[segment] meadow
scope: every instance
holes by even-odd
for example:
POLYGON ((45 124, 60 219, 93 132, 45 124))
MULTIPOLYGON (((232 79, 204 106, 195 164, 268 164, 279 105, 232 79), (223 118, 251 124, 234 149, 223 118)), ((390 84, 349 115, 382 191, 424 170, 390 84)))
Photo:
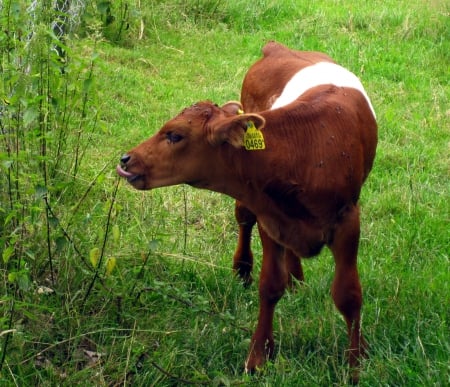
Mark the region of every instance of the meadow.
MULTIPOLYGON (((43 1, 30 13, 30 1, 2 0, 1 9, 0 164, 0 385, 16 386, 41 385, 151 386, 200 385, 316 386, 347 385, 350 373, 345 361, 346 325, 329 297, 334 265, 329 251, 303 263, 306 281, 294 292, 288 292, 278 304, 275 316, 276 357, 255 376, 245 375, 243 366, 258 310, 257 282, 247 289, 234 277, 230 266, 238 233, 233 214, 233 198, 184 186, 170 187, 138 193, 116 176, 115 167, 121 155, 157 131, 169 119, 194 102, 208 99, 220 104, 239 98, 241 82, 248 68, 260 57, 263 44, 274 39, 294 49, 324 51, 360 77, 378 113, 379 141, 375 165, 361 193, 362 231, 358 264, 364 293, 363 331, 369 344, 369 357, 362 362, 361 386, 449 386, 450 214, 450 5, 444 0, 305 1, 239 0, 96 1, 72 2, 86 6, 63 40, 57 37, 53 22, 62 16, 43 1)), ((255 279, 259 273, 261 248, 256 232, 252 242, 256 258, 255 279)))

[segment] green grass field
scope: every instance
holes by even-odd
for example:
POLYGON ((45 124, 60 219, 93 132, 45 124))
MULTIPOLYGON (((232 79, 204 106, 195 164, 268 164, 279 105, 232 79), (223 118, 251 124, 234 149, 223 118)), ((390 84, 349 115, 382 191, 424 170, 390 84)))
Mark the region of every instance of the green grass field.
MULTIPOLYGON (((41 72, 52 35, 43 31, 41 43, 25 43, 27 14, 24 1, 1 3, 2 97, 0 148, 1 293, 5 295, 0 302, 0 385, 24 386, 123 385, 143 386, 208 385, 316 386, 347 385, 350 375, 344 358, 347 341, 345 324, 329 296, 334 267, 329 251, 304 262, 305 284, 293 293, 287 293, 279 303, 275 317, 276 358, 255 376, 244 375, 243 366, 258 310, 257 283, 245 290, 232 273, 231 262, 237 236, 231 197, 180 186, 138 193, 115 176, 115 164, 124 152, 150 136, 183 108, 205 98, 220 104, 239 98, 241 80, 267 40, 276 40, 294 49, 324 51, 361 78, 376 110, 379 124, 379 143, 375 165, 361 195, 362 229, 359 265, 364 294, 363 331, 370 346, 369 357, 362 363, 361 386, 449 386, 450 246, 450 5, 444 0, 330 1, 212 0, 149 2, 116 0, 111 9, 116 21, 103 30, 99 23, 66 41, 69 60, 64 74, 49 60, 46 79, 41 72), (110 37, 117 33, 122 16, 127 22, 115 44, 110 37), (67 97, 64 109, 50 85, 67 97), (20 70, 29 59, 32 70, 20 70)), ((252 242, 257 256, 262 252, 256 236, 252 242)), ((89 2, 91 12, 105 10, 89 2)), ((257 258, 255 279, 261 266, 257 258)))

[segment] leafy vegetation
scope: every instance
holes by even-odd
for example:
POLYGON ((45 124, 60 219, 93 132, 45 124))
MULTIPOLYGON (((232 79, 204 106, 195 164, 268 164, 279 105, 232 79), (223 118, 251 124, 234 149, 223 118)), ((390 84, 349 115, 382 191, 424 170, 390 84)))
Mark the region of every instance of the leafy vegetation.
MULTIPOLYGON (((379 124, 379 145, 375 167, 362 193, 362 236, 360 252, 360 269, 364 292, 363 324, 371 355, 362 365, 361 385, 448 385, 449 263, 449 118, 450 9, 446 1, 319 1, 311 2, 258 0, 253 2, 209 0, 181 1, 71 1, 71 8, 54 11, 52 2, 0 1, 1 18, 0 155, 0 289, 0 381, 6 385, 73 385, 83 383, 95 385, 162 385, 192 384, 219 385, 344 385, 349 379, 344 357, 346 342, 345 326, 328 295, 334 269, 329 252, 304 263, 306 284, 285 296, 276 310, 277 358, 253 378, 243 374, 243 363, 257 315, 257 285, 245 290, 232 274, 231 262, 236 236, 232 198, 183 186, 138 193, 119 181, 113 169, 121 154, 156 131, 168 119, 196 100, 209 99, 219 103, 238 98, 241 82, 248 67, 260 56, 260 49, 270 38, 297 49, 324 51, 360 76, 376 108, 379 124), (66 26, 62 36, 54 26, 66 26)), ((259 240, 254 239, 255 253, 260 254, 259 240)))

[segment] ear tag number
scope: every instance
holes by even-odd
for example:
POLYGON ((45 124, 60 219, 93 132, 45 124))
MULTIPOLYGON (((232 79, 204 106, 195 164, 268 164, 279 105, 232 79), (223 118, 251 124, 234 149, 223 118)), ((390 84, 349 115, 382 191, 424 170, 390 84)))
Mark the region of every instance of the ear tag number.
POLYGON ((265 149, 265 144, 263 135, 261 131, 255 127, 254 122, 250 120, 247 124, 247 130, 244 135, 244 145, 246 150, 261 150, 265 149))

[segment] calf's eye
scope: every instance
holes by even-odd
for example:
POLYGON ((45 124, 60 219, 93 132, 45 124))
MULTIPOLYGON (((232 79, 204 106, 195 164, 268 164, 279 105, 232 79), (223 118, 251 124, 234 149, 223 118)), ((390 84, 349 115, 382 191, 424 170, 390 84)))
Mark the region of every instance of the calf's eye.
POLYGON ((167 141, 170 143, 176 143, 182 140, 183 138, 183 136, 179 134, 173 133, 175 132, 167 132, 166 135, 167 141))

